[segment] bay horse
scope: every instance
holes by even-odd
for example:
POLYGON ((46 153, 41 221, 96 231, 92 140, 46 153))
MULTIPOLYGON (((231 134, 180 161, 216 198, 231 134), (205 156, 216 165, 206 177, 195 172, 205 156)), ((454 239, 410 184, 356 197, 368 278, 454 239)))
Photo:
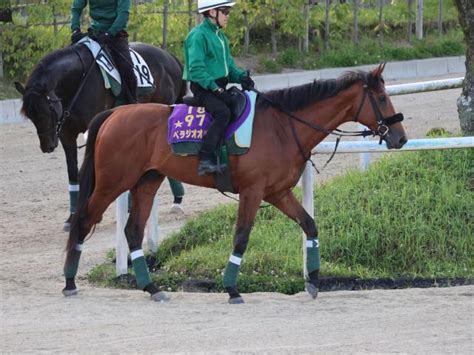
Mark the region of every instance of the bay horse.
MULTIPOLYGON (((312 83, 286 89, 270 91, 257 98, 251 146, 247 154, 229 157, 233 188, 240 195, 233 250, 224 273, 223 285, 229 296, 229 303, 242 303, 243 299, 238 291, 236 282, 240 264, 247 245, 254 220, 261 201, 270 203, 301 226, 306 236, 306 291, 315 299, 317 295, 320 259, 317 225, 294 196, 292 189, 297 183, 314 147, 344 122, 355 121, 366 125, 372 134, 380 136, 389 149, 399 149, 408 141, 402 123, 403 115, 395 111, 382 79, 383 63, 371 72, 349 72, 336 79, 316 81, 312 83)), ((216 188, 213 176, 197 176, 198 156, 180 156, 173 154, 167 140, 168 121, 172 107, 160 104, 141 104, 121 107, 98 114, 91 123, 84 162, 81 168, 80 192, 78 210, 74 217, 66 248, 67 254, 64 269, 66 285, 62 293, 67 296, 78 293, 75 283, 83 242, 95 224, 99 223, 105 210, 123 191, 131 190, 132 205, 125 231, 139 288, 150 293, 152 300, 165 301, 170 298, 151 281, 141 247, 145 225, 150 213, 154 196, 165 176, 170 176, 189 184, 211 188, 216 188)))
MULTIPOLYGON (((23 104, 20 112, 35 125, 42 153, 50 153, 54 151, 60 140, 63 147, 66 158, 70 195, 70 213, 74 213, 76 207, 78 183, 78 148, 76 140, 79 134, 86 131, 89 123, 96 114, 106 109, 113 107, 115 100, 110 90, 106 89, 99 69, 91 53, 84 45, 76 44, 52 52, 44 57, 34 68, 29 76, 25 88, 21 83, 15 82, 17 90, 22 94, 23 104)), ((182 78, 182 65, 175 57, 160 48, 141 43, 132 43, 131 47, 141 55, 147 62, 154 80, 155 88, 150 94, 139 98, 139 102, 154 102, 168 104, 179 103, 186 91, 186 86, 182 78)), ((71 214, 64 226, 65 231, 69 229, 71 214)))

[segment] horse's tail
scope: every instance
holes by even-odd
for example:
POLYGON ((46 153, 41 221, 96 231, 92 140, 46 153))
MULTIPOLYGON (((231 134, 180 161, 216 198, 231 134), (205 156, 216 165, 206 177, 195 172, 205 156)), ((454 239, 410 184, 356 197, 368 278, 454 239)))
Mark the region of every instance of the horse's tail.
MULTIPOLYGON (((181 86, 178 98, 177 99, 175 102, 175 104, 179 104, 183 103, 183 99, 185 95, 186 97, 187 91, 187 83, 185 80, 181 80, 181 86)), ((172 54, 170 55, 173 57, 180 68, 182 73, 184 69, 183 65, 179 60, 177 57, 172 54)))
POLYGON ((88 129, 88 135, 84 159, 79 174, 79 195, 76 212, 74 214, 71 223, 70 233, 66 248, 66 252, 72 250, 76 245, 79 240, 81 233, 82 223, 86 217, 86 213, 88 201, 94 190, 95 186, 95 144, 99 130, 102 125, 112 113, 112 110, 108 110, 100 113, 95 116, 90 123, 88 129))

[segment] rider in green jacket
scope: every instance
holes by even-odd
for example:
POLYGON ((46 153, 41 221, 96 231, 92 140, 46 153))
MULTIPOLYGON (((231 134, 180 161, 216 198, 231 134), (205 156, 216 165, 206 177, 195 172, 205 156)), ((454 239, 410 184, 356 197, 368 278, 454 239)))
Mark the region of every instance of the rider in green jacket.
POLYGON ((190 81, 190 87, 199 105, 205 107, 212 115, 213 119, 204 139, 199 155, 200 161, 197 173, 201 176, 221 171, 216 163, 216 150, 223 137, 226 128, 229 123, 231 116, 229 106, 232 97, 225 89, 228 83, 240 83, 245 91, 254 87, 254 83, 246 71, 236 66, 230 52, 229 43, 221 29, 226 26, 231 8, 236 2, 220 0, 198 0, 198 11, 205 16, 204 21, 189 33, 184 44, 184 53, 185 61, 183 79, 190 81))
POLYGON ((108 48, 113 59, 122 78, 122 90, 120 97, 131 103, 137 103, 137 84, 131 57, 129 51, 127 27, 131 0, 74 0, 71 9, 71 28, 73 32, 71 38, 72 43, 76 43, 85 35, 81 33, 80 24, 80 18, 83 10, 89 2, 89 14, 92 20, 91 27, 89 30, 89 35, 108 48))

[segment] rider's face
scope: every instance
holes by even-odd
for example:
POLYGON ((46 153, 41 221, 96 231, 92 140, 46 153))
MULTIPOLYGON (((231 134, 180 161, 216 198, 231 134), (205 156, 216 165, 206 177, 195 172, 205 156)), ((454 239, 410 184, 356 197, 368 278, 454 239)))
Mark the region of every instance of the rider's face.
POLYGON ((230 8, 228 7, 224 7, 226 8, 221 8, 213 10, 211 10, 211 16, 217 16, 218 23, 219 23, 222 28, 225 28, 227 24, 230 12, 230 8))

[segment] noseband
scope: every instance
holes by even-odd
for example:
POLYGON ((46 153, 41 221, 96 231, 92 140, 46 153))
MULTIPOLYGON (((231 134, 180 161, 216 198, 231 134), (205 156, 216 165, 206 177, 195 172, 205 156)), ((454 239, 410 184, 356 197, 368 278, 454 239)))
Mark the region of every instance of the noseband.
MULTIPOLYGON (((384 117, 377 104, 373 94, 368 88, 368 84, 364 84, 364 93, 358 110, 354 118, 354 121, 357 122, 360 114, 362 110, 366 97, 368 96, 373 111, 376 117, 377 126, 377 130, 375 131, 372 130, 368 131, 368 135, 377 135, 380 137, 379 144, 381 144, 384 137, 388 134, 389 130, 389 126, 394 124, 398 122, 402 122, 404 118, 403 113, 397 113, 393 115, 388 117, 384 117)), ((336 131, 344 132, 346 131, 340 131, 336 129, 336 131)), ((366 132, 365 130, 361 132, 366 132)))

